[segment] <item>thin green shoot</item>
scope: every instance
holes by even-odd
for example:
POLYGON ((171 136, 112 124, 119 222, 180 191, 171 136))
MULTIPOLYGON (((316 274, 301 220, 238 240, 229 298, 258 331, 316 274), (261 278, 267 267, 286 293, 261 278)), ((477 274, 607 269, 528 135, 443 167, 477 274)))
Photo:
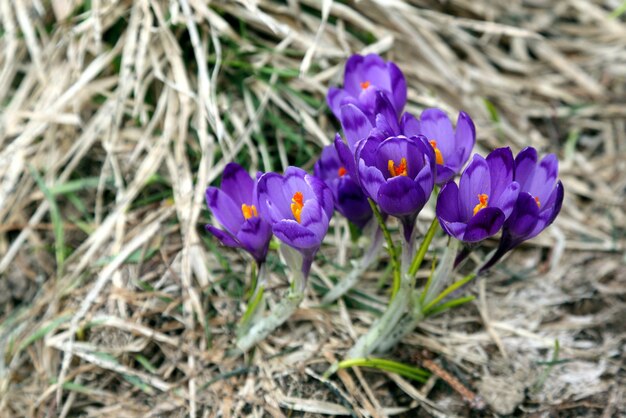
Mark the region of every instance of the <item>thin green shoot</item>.
POLYGON ((443 291, 432 301, 428 305, 423 308, 423 314, 428 315, 430 310, 442 301, 446 297, 453 292, 457 290, 476 277, 476 273, 471 273, 460 280, 454 283, 449 286, 443 291))
POLYGON ((393 242, 391 235, 381 214, 376 204, 372 199, 368 199, 371 208, 382 231, 387 244, 387 249, 389 253, 393 270, 393 282, 392 286, 391 301, 400 289, 401 281, 401 274, 399 258, 397 249, 393 242))
MULTIPOLYGON (((366 367, 394 373, 423 383, 427 380, 430 375, 429 372, 420 368, 409 365, 391 360, 379 358, 357 358, 342 361, 337 364, 337 369, 342 369, 354 367, 366 367)), ((331 367, 330 372, 334 371, 331 367)))

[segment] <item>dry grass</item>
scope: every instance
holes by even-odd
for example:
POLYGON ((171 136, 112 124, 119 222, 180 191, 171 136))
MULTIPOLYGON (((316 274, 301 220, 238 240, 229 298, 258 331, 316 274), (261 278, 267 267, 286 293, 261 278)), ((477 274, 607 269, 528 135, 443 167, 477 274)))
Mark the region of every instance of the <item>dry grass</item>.
MULTIPOLYGON (((319 291, 350 257, 344 221, 337 220, 318 261, 306 301, 292 320, 245 358, 233 354, 234 324, 243 311, 241 302, 249 271, 242 254, 221 249, 203 234, 205 187, 216 180, 227 161, 236 160, 255 170, 282 170, 287 164, 310 166, 321 146, 328 143, 337 128, 322 100, 329 85, 340 82, 343 60, 352 52, 376 51, 398 62, 409 81, 409 111, 437 105, 449 111, 468 110, 478 126, 479 152, 509 144, 516 152, 527 144, 559 154, 566 193, 562 215, 545 234, 516 251, 502 266, 467 290, 479 296, 474 304, 426 322, 391 357, 409 362, 425 347, 438 364, 484 398, 492 413, 543 416, 617 416, 625 413, 626 269, 625 261, 626 129, 626 26, 617 0, 510 1, 431 0, 334 3, 330 1, 216 1, 207 6, 203 1, 20 1, 0 0, 0 416, 85 416, 139 417, 150 416, 317 416, 321 414, 432 416, 472 415, 458 394, 435 378, 420 387, 393 375, 356 370, 342 371, 326 383, 319 375, 364 331, 387 296, 378 286, 381 272, 371 272, 347 301, 326 309, 318 306, 319 291), (555 339, 560 343, 558 361, 545 365, 553 357, 555 339)), ((273 287, 279 295, 287 280, 273 255, 273 287)))

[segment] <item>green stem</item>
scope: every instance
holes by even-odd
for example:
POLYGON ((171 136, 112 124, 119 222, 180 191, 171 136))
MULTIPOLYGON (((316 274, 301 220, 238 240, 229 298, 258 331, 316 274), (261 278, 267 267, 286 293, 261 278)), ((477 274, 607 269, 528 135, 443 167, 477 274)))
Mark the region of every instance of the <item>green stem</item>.
POLYGON ((261 264, 252 268, 257 274, 253 275, 251 290, 248 298, 248 302, 246 310, 240 320, 238 326, 238 335, 242 335, 247 332, 254 316, 257 312, 264 297, 264 292, 266 281, 266 269, 265 264, 261 264))
POLYGON ((289 292, 277 305, 273 307, 269 315, 258 319, 246 333, 238 338, 237 345, 242 351, 246 352, 256 344, 264 339, 277 328, 287 321, 296 310, 304 298, 304 293, 300 292, 289 292))
POLYGON ((432 275, 431 273, 432 280, 429 281, 427 290, 423 291, 424 294, 420 299, 422 307, 429 306, 433 299, 437 297, 444 287, 446 283, 453 279, 454 261, 461 242, 455 239, 450 239, 442 257, 441 258, 432 275))
POLYGON ((377 351, 383 353, 389 351, 399 343, 403 338, 414 330, 418 323, 424 319, 424 315, 422 312, 421 305, 417 302, 419 298, 417 291, 413 291, 413 296, 410 298, 413 304, 405 315, 397 322, 392 329, 380 343, 377 348, 377 351))
POLYGON ((401 279, 401 273, 397 250, 393 242, 391 235, 379 210, 376 204, 372 199, 368 199, 369 203, 376 218, 380 226, 387 244, 388 250, 393 268, 393 281, 391 299, 392 301, 400 289, 401 279))
POLYGON ((253 295, 249 302, 246 310, 239 323, 240 330, 245 330, 249 324, 259 305, 259 304, 263 298, 264 294, 264 286, 262 285, 257 288, 257 289, 253 295))
POLYGON ((409 305, 412 292, 405 286, 389 304, 383 315, 376 320, 371 326, 366 334, 361 335, 354 345, 346 355, 348 359, 365 357, 377 350, 379 345, 386 341, 390 333, 392 333, 400 320, 405 314, 409 305))
POLYGON ((424 305, 424 300, 432 283, 436 266, 437 261, 437 257, 435 256, 432 261, 431 270, 426 283, 423 290, 422 291, 419 300, 420 305, 424 305))
POLYGON ((435 217, 432 222, 418 250, 413 259, 408 271, 409 276, 413 278, 416 274, 420 267, 422 263, 426 253, 435 234, 439 225, 438 219, 435 217))
POLYGON ((342 361, 337 364, 336 369, 341 369, 353 367, 367 367, 387 371, 417 380, 424 383, 430 375, 430 373, 422 369, 391 360, 379 358, 357 358, 355 359, 350 359, 342 361))
POLYGON ((473 301, 475 298, 475 296, 471 295, 470 296, 466 296, 455 299, 445 302, 433 307, 426 313, 429 317, 443 312, 447 310, 464 304, 473 301))
POLYGON ((471 273, 460 280, 454 283, 449 286, 430 302, 425 306, 423 310, 424 314, 428 314, 430 310, 434 307, 440 302, 447 296, 451 293, 455 291, 476 277, 476 273, 471 273))
POLYGON ((249 289, 246 295, 246 299, 250 299, 253 297, 257 290, 259 276, 260 272, 260 268, 258 264, 253 262, 251 270, 251 284, 249 289))

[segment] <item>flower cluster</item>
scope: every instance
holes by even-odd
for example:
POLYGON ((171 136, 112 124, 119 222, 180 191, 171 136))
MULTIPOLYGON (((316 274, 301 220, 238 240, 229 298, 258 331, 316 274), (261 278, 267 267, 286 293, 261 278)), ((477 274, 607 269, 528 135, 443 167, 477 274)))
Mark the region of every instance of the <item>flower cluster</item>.
MULTIPOLYGON (((522 242, 535 236, 552 223, 559 212, 563 201, 563 187, 558 178, 558 161, 552 153, 539 160, 536 150, 530 147, 524 149, 515 158, 509 147, 495 149, 485 157, 472 153, 476 140, 475 126, 468 113, 460 112, 454 125, 445 112, 437 108, 425 109, 417 117, 406 111, 407 87, 405 77, 397 65, 374 54, 363 56, 354 54, 346 63, 342 87, 332 87, 327 94, 327 104, 341 126, 344 135, 336 134, 334 143, 323 149, 312 176, 300 168, 289 167, 284 174, 260 173, 254 179, 239 165, 232 163, 225 168, 220 189, 209 186, 206 193, 207 204, 223 230, 207 224, 207 230, 227 246, 244 248, 262 266, 272 235, 301 255, 301 273, 306 280, 314 257, 328 229, 334 209, 359 228, 377 222, 385 234, 388 249, 398 274, 393 277, 402 281, 394 290, 406 282, 410 294, 414 276, 438 224, 457 244, 449 246, 455 250, 463 242, 468 249, 501 232, 498 250, 479 268, 481 272, 495 264, 502 256, 522 242), (437 194, 435 208, 436 218, 419 251, 414 251, 416 218, 433 195, 437 194), (388 217, 396 217, 402 226, 404 242, 401 264, 385 222, 388 217)), ((413 310, 425 315, 449 293, 436 294, 434 285, 418 299, 424 306, 413 310)), ((433 275, 449 275, 453 267, 439 266, 433 275)), ((408 306, 392 308, 395 319, 401 318, 408 306)), ((395 324, 386 324, 392 331, 395 324)))
POLYGON ((326 234, 333 211, 333 197, 330 190, 323 181, 296 167, 289 167, 283 175, 275 173, 259 173, 254 181, 241 166, 235 163, 228 163, 222 177, 221 189, 210 187, 206 190, 207 205, 224 230, 220 230, 212 225, 207 225, 206 229, 227 246, 241 248, 249 252, 259 265, 265 261, 272 234, 285 243, 302 253, 309 262, 302 266, 303 274, 307 276, 313 258, 326 234))
MULTIPOLYGON (((328 104, 341 124, 346 141, 337 135, 334 146, 342 164, 339 170, 360 186, 364 194, 378 204, 382 212, 399 218, 404 226, 406 239, 417 214, 429 199, 435 184, 443 186, 437 198, 436 215, 443 229, 448 235, 467 243, 476 243, 503 231, 500 249, 505 252, 535 236, 553 222, 560 209, 563 198, 563 186, 557 179, 558 165, 555 155, 548 155, 538 163, 536 150, 530 147, 525 149, 514 159, 510 148, 496 149, 485 158, 476 153, 463 172, 458 185, 452 180, 468 162, 476 140, 475 125, 467 113, 459 112, 455 129, 446 113, 439 109, 425 109, 418 118, 404 111, 407 94, 405 77, 394 63, 385 61, 376 54, 364 56, 354 55, 346 63, 343 88, 331 88, 327 98, 328 104)), ((325 164, 320 164, 319 175, 326 179, 325 164)), ((352 213, 344 213, 349 219, 352 213)))

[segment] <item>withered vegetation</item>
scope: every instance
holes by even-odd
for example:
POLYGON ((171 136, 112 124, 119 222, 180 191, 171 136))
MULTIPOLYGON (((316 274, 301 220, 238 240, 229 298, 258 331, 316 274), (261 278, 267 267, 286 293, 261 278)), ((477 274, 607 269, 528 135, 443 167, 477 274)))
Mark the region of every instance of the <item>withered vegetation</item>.
MULTIPOLYGON (((515 251, 506 262, 465 290, 477 296, 474 303, 424 322, 389 358, 420 364, 427 349, 429 360, 483 400, 489 413, 543 416, 617 416, 625 413, 625 344, 626 44, 625 3, 616 0, 498 1, 491 0, 333 1, 126 1, 0 1, 0 417, 90 416, 125 417, 174 416, 233 417, 256 416, 475 416, 459 393, 435 375, 424 386, 391 374, 355 369, 342 371, 326 381, 320 376, 366 329, 386 302, 389 278, 383 260, 342 303, 327 308, 318 305, 322 292, 343 274, 355 252, 345 221, 337 217, 316 264, 305 302, 291 321, 245 357, 233 351, 234 327, 242 312, 251 270, 243 254, 223 249, 203 232, 210 217, 203 204, 205 187, 218 183, 224 164, 235 160, 255 171, 281 170, 289 164, 310 169, 322 146, 329 144, 338 128, 323 100, 328 87, 341 81, 344 60, 353 52, 376 52, 396 61, 408 77, 410 112, 437 105, 455 116, 460 108, 471 114, 478 128, 478 151, 510 145, 515 153, 527 144, 558 155, 566 193, 562 213, 550 230, 515 251)), ((286 287, 286 273, 273 255, 270 293, 275 301, 286 287)), ((432 208, 420 215, 424 226, 433 218, 432 208)))

